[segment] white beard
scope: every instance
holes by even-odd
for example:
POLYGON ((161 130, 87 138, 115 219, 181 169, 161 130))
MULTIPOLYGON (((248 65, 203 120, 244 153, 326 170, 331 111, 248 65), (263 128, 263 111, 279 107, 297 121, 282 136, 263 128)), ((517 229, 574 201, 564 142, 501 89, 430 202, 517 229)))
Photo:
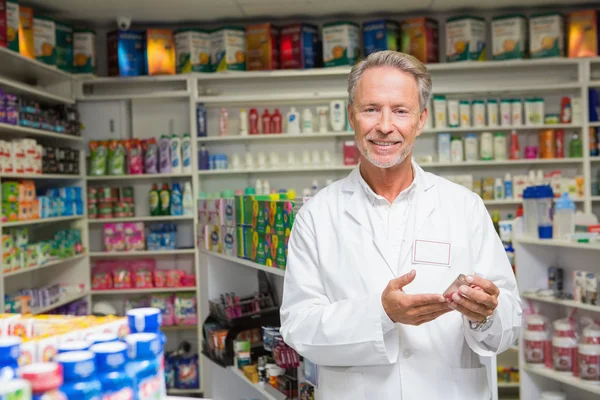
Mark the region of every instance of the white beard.
POLYGON ((380 161, 371 153, 369 151, 365 143, 366 139, 357 142, 357 146, 362 156, 366 159, 372 164, 377 167, 385 169, 390 168, 403 162, 412 152, 414 145, 409 143, 395 158, 388 162, 384 163, 380 161))

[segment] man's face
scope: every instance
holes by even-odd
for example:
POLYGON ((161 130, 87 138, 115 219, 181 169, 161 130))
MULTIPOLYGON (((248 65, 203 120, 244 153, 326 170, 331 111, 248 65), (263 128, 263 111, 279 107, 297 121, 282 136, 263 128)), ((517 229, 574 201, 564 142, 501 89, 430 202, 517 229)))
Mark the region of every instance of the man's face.
POLYGON ((350 123, 355 133, 356 144, 363 158, 378 168, 390 168, 400 163, 411 155, 415 140, 420 134, 427 117, 427 110, 420 112, 418 87, 414 77, 393 67, 376 67, 367 69, 362 75, 356 88, 353 106, 349 106, 350 123))

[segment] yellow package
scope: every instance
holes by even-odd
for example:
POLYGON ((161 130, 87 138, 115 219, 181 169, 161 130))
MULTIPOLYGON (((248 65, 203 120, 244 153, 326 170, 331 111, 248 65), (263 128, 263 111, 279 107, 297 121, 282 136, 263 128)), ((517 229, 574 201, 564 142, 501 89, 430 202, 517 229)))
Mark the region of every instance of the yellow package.
POLYGON ((12 1, 8 0, 10 1, 6 1, 6 25, 7 47, 15 52, 19 52, 19 38, 18 34, 19 30, 19 5, 17 1, 12 1))
POLYGON ((34 36, 33 21, 33 9, 29 7, 19 6, 19 29, 18 33, 19 43, 19 51, 21 55, 33 59, 35 58, 34 36))
POLYGON ((589 10, 583 10, 572 12, 568 14, 568 55, 570 58, 583 57, 594 57, 598 56, 599 39, 598 38, 598 11, 591 9, 589 10))
POLYGON ((51 336, 46 338, 40 339, 35 341, 36 349, 35 362, 48 362, 52 361, 54 357, 57 353, 58 343, 58 336, 51 336))
POLYGON ((173 31, 166 29, 147 29, 147 65, 148 75, 166 75, 175 74, 175 49, 173 31))
POLYGON ((31 364, 35 362, 35 358, 37 354, 36 351, 37 350, 36 345, 37 345, 35 341, 24 341, 21 345, 21 354, 19 358, 19 366, 23 367, 23 366, 31 364))

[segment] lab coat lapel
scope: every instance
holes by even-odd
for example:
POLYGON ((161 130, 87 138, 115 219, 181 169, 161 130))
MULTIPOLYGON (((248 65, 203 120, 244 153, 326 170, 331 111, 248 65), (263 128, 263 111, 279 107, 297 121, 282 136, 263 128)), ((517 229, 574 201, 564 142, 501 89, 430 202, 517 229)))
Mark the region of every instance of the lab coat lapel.
POLYGON ((372 223, 369 217, 367 208, 371 206, 371 202, 364 190, 360 184, 358 175, 360 173, 357 166, 346 180, 344 186, 344 191, 351 192, 349 201, 346 206, 346 212, 366 230, 372 238, 375 246, 385 261, 386 265, 394 277, 396 277, 396 266, 392 266, 389 251, 389 246, 388 241, 384 234, 373 227, 372 223))
POLYGON ((404 267, 409 259, 413 249, 414 240, 419 237, 423 227, 430 217, 435 208, 435 197, 436 193, 433 181, 427 175, 416 163, 412 163, 415 169, 417 180, 413 211, 415 215, 408 218, 413 221, 408 227, 405 237, 405 243, 401 246, 400 261, 399 269, 402 274, 408 272, 404 267))

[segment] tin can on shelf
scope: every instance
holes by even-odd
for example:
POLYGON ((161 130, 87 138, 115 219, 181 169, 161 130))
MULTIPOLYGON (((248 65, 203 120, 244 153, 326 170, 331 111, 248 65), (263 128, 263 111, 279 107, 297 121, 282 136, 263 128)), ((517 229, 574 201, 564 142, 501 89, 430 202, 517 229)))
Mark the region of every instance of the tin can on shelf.
POLYGON ((88 203, 88 218, 90 219, 94 219, 98 218, 98 205, 95 203, 88 203))
POLYGON ((134 194, 133 187, 121 187, 119 191, 119 197, 120 201, 126 202, 129 203, 133 203, 134 201, 134 194))
POLYGON ((111 203, 111 194, 110 187, 107 186, 97 187, 97 197, 98 203, 111 203))
POLYGON ((98 193, 97 189, 92 187, 88 187, 87 192, 87 200, 88 204, 96 204, 98 201, 98 193))
POLYGON ((98 207, 98 218, 104 219, 113 217, 113 210, 112 205, 109 201, 104 203, 100 203, 98 207))

